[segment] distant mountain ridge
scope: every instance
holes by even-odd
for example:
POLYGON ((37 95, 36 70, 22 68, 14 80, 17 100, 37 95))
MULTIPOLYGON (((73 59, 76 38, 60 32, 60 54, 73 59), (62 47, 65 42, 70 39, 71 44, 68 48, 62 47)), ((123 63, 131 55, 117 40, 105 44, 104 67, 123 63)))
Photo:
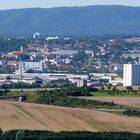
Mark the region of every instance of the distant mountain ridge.
POLYGON ((117 6, 87 6, 85 7, 70 7, 52 8, 48 9, 38 8, 11 10, 4 10, 0 11, 0 34, 4 34, 8 33, 13 34, 31 34, 35 32, 41 32, 42 34, 51 35, 83 35, 106 34, 140 34, 140 9, 139 7, 117 6))

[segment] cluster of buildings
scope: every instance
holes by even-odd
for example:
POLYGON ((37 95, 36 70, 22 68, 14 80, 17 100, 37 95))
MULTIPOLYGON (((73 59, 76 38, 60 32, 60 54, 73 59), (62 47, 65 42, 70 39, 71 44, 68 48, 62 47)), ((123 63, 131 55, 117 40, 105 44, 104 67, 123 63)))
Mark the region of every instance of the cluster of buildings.
POLYGON ((90 82, 88 82, 88 86, 96 86, 94 87, 99 86, 106 86, 104 85, 108 86, 106 85, 118 86, 122 86, 123 85, 123 81, 122 76, 121 78, 118 74, 114 73, 90 73, 90 82))
POLYGON ((140 50, 131 50, 129 51, 127 52, 129 53, 122 54, 122 57, 126 59, 128 58, 137 59, 135 58, 140 58, 140 50))
POLYGON ((78 87, 82 87, 87 86, 88 75, 84 75, 72 74, 67 74, 51 73, 22 73, 22 76, 21 73, 17 73, 15 74, 0 74, 0 84, 4 83, 8 83, 9 84, 10 82, 15 83, 21 82, 29 84, 43 84, 45 85, 49 83, 49 82, 62 80, 66 81, 67 80, 78 87), (10 81, 8 80, 6 80, 8 76, 9 78, 10 76, 10 81))
POLYGON ((104 82, 104 80, 108 82, 106 83, 114 86, 122 86, 126 87, 131 86, 140 86, 140 64, 138 63, 134 64, 124 64, 123 67, 123 76, 122 78, 117 75, 119 74, 113 73, 95 73, 91 74, 94 80, 94 84, 95 86, 100 85, 100 87, 103 80, 104 82))
POLYGON ((33 84, 39 82, 38 80, 33 77, 37 77, 42 80, 43 83, 45 83, 56 80, 68 80, 72 83, 75 83, 78 87, 87 86, 101 86, 105 85, 122 86, 140 86, 140 64, 122 64, 125 63, 130 63, 122 61, 131 58, 137 60, 137 58, 140 58, 140 50, 136 49, 132 50, 130 46, 134 43, 140 43, 140 38, 121 39, 117 39, 95 40, 91 38, 87 41, 83 40, 71 40, 70 38, 66 38, 60 39, 58 36, 54 37, 49 37, 42 39, 40 33, 34 33, 32 39, 29 39, 27 46, 21 46, 20 50, 13 51, 4 53, 0 53, 0 59, 1 57, 0 66, 0 73, 13 73, 8 75, 4 74, 0 74, 1 83, 8 76, 12 77, 11 81, 15 82, 19 82, 22 76, 22 82, 33 84), (118 48, 118 46, 121 46, 125 44, 126 48, 118 48), (67 73, 79 73, 79 75, 72 74, 64 74, 67 73), (119 55, 116 50, 121 49, 119 55), (7 68, 10 71, 6 72, 7 68), (84 56, 86 58, 81 60, 84 56), (84 75, 80 75, 81 73, 84 75))

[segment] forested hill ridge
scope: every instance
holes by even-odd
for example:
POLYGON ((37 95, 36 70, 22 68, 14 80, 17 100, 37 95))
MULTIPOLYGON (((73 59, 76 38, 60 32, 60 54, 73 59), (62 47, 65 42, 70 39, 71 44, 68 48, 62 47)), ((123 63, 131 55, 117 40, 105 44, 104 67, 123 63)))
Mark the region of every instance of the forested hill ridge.
POLYGON ((48 9, 38 8, 20 9, 10 10, 1 10, 0 13, 0 34, 13 33, 19 34, 22 33, 27 34, 31 34, 35 32, 41 32, 42 34, 53 35, 83 35, 106 34, 140 34, 140 7, 117 6, 88 6, 84 7, 70 7, 52 8, 48 9))

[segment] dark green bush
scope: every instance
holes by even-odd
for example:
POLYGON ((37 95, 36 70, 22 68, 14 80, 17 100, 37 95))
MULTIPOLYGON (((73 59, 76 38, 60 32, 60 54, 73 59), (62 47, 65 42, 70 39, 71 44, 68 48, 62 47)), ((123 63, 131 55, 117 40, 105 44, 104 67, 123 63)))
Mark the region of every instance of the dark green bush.
POLYGON ((125 111, 124 110, 124 115, 132 116, 136 116, 140 117, 140 111, 139 110, 135 110, 129 109, 125 111))

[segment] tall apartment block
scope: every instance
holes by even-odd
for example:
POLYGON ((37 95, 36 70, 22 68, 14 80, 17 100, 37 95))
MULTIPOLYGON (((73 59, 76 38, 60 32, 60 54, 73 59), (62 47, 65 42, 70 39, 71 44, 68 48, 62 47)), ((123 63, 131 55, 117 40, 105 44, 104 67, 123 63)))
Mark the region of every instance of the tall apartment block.
POLYGON ((140 64, 124 64, 123 69, 123 85, 124 87, 129 86, 139 86, 140 84, 140 64))

